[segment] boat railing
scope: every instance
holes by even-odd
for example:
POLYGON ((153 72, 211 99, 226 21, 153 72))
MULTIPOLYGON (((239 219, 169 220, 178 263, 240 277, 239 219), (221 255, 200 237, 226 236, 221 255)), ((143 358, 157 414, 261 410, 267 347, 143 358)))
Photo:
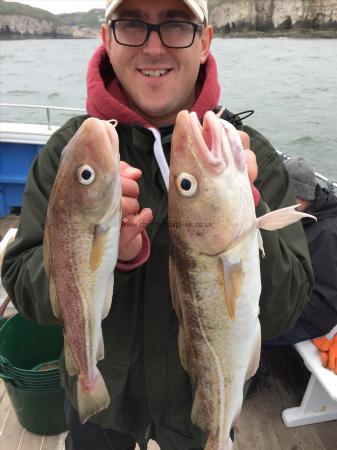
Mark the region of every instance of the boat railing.
POLYGON ((0 107, 8 107, 23 108, 36 109, 45 110, 47 117, 47 125, 49 130, 51 130, 52 125, 51 120, 51 111, 54 110, 68 112, 78 112, 85 113, 86 111, 87 110, 81 108, 65 107, 61 107, 45 105, 38 105, 20 104, 4 103, 0 103, 0 107))
MULTIPOLYGON (((87 111, 81 108, 63 107, 40 105, 15 104, 9 103, 0 103, 0 107, 11 107, 22 108, 41 109, 46 111, 48 129, 50 130, 52 125, 51 122, 51 118, 50 111, 54 110, 63 111, 67 111, 69 112, 74 111, 84 113, 87 111)), ((317 178, 325 183, 328 189, 334 193, 337 189, 337 182, 331 181, 326 177, 316 172, 315 173, 317 178)), ((289 155, 281 152, 277 150, 277 153, 281 156, 283 160, 287 160, 293 158, 289 155)))

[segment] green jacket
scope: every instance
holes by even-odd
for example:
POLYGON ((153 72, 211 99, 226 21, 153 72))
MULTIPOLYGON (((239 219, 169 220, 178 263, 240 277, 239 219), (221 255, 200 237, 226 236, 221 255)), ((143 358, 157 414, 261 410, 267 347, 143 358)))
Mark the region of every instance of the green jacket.
MULTIPOLYGON (((117 128, 120 139, 120 158, 143 171, 140 181, 140 206, 152 208, 154 221, 147 229, 151 244, 151 257, 143 266, 126 274, 115 270, 115 284, 111 311, 102 324, 105 347, 105 359, 99 362, 98 366, 106 382, 111 400, 109 408, 90 419, 103 426, 135 433, 139 442, 143 443, 147 440, 151 421, 155 424, 156 438, 162 450, 183 450, 202 446, 204 436, 190 421, 192 394, 189 378, 180 363, 177 343, 178 323, 171 304, 168 273, 169 239, 167 216, 167 192, 153 153, 153 134, 142 127, 119 124, 117 128)), ((4 260, 2 272, 4 286, 20 312, 29 318, 43 324, 57 323, 50 304, 48 283, 43 263, 43 233, 49 197, 57 170, 61 151, 87 116, 82 116, 70 120, 53 135, 33 163, 24 195, 20 226, 15 242, 9 247, 4 260)), ((302 226, 298 223, 278 231, 262 231, 265 255, 261 260, 262 286, 260 319, 263 339, 274 338, 292 327, 311 292, 312 275, 309 256, 302 226)), ((259 175, 256 184, 263 198, 257 208, 257 216, 265 213, 268 207, 272 210, 296 203, 290 189, 288 176, 278 155, 266 140, 252 128, 242 127, 251 136, 251 146, 257 157, 259 175)), ((76 378, 68 376, 62 361, 61 368, 63 385, 76 407, 76 378)), ((171 138, 170 134, 163 137, 163 147, 168 159, 171 138)))

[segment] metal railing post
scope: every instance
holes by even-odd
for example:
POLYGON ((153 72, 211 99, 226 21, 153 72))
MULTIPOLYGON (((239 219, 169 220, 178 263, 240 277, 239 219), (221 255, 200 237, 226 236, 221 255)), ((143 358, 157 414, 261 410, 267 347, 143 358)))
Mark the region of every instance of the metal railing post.
POLYGON ((50 115, 50 109, 48 106, 46 109, 47 114, 48 130, 52 129, 51 128, 50 115))

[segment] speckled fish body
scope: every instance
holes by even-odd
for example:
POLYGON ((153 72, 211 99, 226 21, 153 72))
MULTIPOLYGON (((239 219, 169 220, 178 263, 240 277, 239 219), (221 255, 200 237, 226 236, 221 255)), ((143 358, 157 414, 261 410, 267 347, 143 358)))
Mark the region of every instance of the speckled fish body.
POLYGON ((63 151, 58 171, 49 201, 44 238, 44 257, 46 270, 50 283, 50 295, 53 311, 64 327, 64 350, 66 367, 69 375, 77 375, 77 394, 79 415, 82 423, 96 413, 106 408, 110 401, 105 383, 96 365, 98 361, 104 358, 104 348, 101 323, 108 313, 111 305, 114 277, 114 269, 117 259, 121 213, 121 184, 119 174, 119 145, 116 130, 110 123, 89 117, 82 125, 63 151))
POLYGON ((173 136, 170 165, 169 208, 170 242, 170 281, 173 305, 179 321, 179 349, 182 365, 189 374, 196 389, 191 416, 193 423, 209 434, 205 450, 225 450, 232 447, 229 433, 241 410, 244 382, 254 374, 259 364, 260 350, 259 298, 261 290, 259 259, 259 249, 262 245, 258 228, 275 229, 299 219, 302 215, 291 208, 276 214, 286 217, 277 224, 274 213, 267 217, 261 227, 256 217, 253 198, 240 139, 236 130, 228 122, 222 122, 211 112, 206 113, 202 128, 195 114, 183 111, 178 114, 173 136))

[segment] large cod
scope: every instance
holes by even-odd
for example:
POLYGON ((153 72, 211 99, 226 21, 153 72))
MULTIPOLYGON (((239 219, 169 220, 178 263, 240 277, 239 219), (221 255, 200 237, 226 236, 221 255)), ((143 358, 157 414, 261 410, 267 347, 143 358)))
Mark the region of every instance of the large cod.
POLYGON ((50 281, 50 295, 53 312, 64 327, 64 349, 66 369, 69 375, 77 375, 77 396, 80 421, 84 423, 94 414, 106 408, 110 401, 108 392, 102 376, 96 366, 97 362, 104 358, 104 347, 101 323, 108 313, 111 305, 114 280, 114 270, 117 258, 121 218, 121 183, 119 173, 119 143, 117 133, 114 126, 108 122, 89 117, 82 125, 63 151, 58 171, 49 201, 44 237, 44 258, 46 271, 50 281))
POLYGON ((190 419, 209 435, 205 450, 224 450, 233 448, 229 433, 241 410, 244 381, 254 375, 259 364, 260 346, 259 300, 261 289, 259 257, 259 248, 263 251, 261 236, 258 228, 274 230, 296 221, 305 216, 295 210, 296 206, 276 211, 257 219, 243 151, 238 133, 232 125, 219 119, 213 112, 206 113, 202 127, 195 113, 183 111, 178 114, 173 136, 170 165, 169 206, 170 246, 170 282, 173 305, 179 321, 179 349, 182 365, 189 374, 196 391, 190 419))

